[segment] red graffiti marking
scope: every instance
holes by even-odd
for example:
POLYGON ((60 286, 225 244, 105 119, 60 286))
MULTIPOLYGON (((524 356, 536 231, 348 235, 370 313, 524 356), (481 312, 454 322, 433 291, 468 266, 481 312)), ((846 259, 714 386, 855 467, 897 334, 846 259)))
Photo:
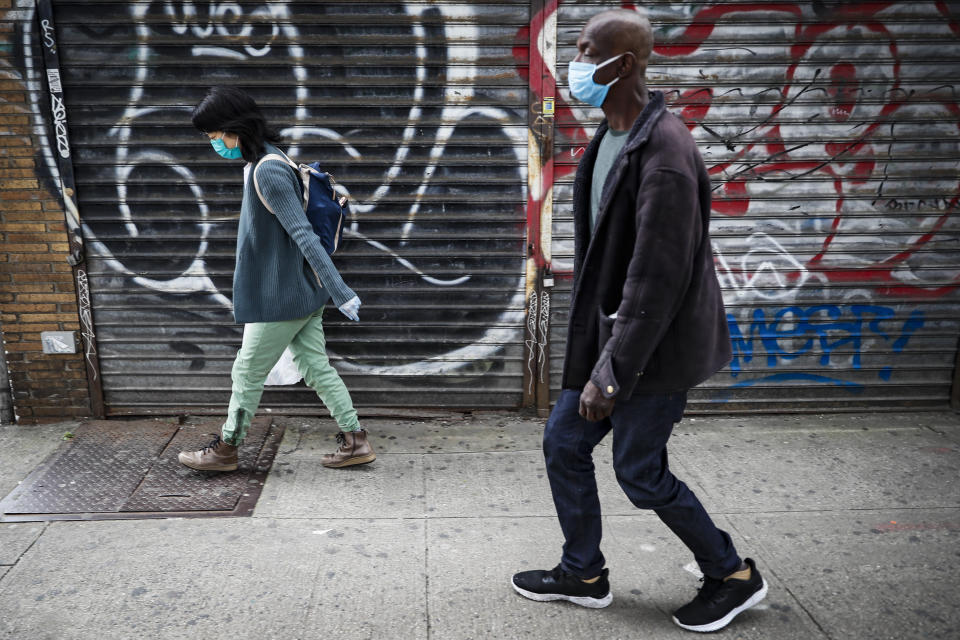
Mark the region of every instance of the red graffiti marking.
POLYGON ((714 192, 713 210, 728 216, 742 216, 746 213, 749 206, 749 199, 747 195, 746 182, 742 179, 734 179, 723 184, 718 192, 714 192))
POLYGON ((856 74, 856 69, 853 64, 845 62, 834 65, 830 72, 831 83, 827 91, 833 102, 830 111, 831 118, 838 122, 843 122, 849 119, 857 100, 859 85, 856 74))
POLYGON ((954 33, 960 36, 960 23, 954 19, 947 4, 944 0, 938 0, 936 3, 938 10, 947 18, 949 26, 954 33))
POLYGON ((669 43, 659 44, 655 43, 654 52, 661 55, 672 57, 690 55, 696 52, 712 33, 717 22, 731 14, 738 13, 759 11, 764 12, 783 12, 793 15, 799 19, 801 15, 801 10, 797 5, 785 3, 739 3, 735 2, 719 4, 702 9, 694 17, 692 22, 677 39, 669 43))
MULTIPOLYGON (((556 80, 543 58, 539 49, 534 43, 539 42, 546 19, 557 10, 558 0, 549 0, 541 11, 534 16, 528 27, 521 28, 518 32, 514 53, 520 75, 526 79, 533 94, 539 100, 545 97, 553 97, 555 101, 556 138, 568 141, 587 141, 589 138, 583 126, 579 124, 569 105, 556 91, 556 80), (528 61, 529 71, 524 68, 523 63, 528 61)), ((575 165, 558 165, 555 157, 545 160, 539 176, 531 180, 527 204, 527 225, 530 254, 538 267, 548 266, 540 245, 541 210, 547 193, 556 179, 575 171, 575 165)), ((560 143, 555 143, 554 148, 559 147, 560 143)))
MULTIPOLYGON (((927 298, 937 298, 960 288, 960 273, 951 283, 936 287, 904 284, 896 276, 897 269, 934 238, 950 217, 957 213, 959 196, 955 197, 929 229, 902 251, 873 265, 854 268, 825 267, 823 263, 833 241, 841 231, 844 199, 844 184, 862 184, 873 175, 876 165, 869 139, 882 126, 892 121, 892 115, 906 103, 908 94, 900 89, 901 64, 898 45, 893 36, 877 17, 877 13, 897 3, 891 2, 860 2, 837 7, 827 18, 807 26, 798 23, 795 28, 795 41, 790 50, 792 61, 786 71, 787 83, 781 90, 782 101, 773 108, 771 120, 792 104, 789 98, 794 80, 803 58, 817 43, 821 37, 838 28, 850 29, 857 25, 887 38, 893 73, 892 87, 886 94, 890 97, 874 120, 852 141, 826 143, 823 148, 830 160, 825 163, 792 162, 778 124, 772 123, 764 147, 772 160, 732 174, 715 193, 714 210, 722 215, 743 217, 751 205, 747 180, 769 174, 783 173, 787 178, 814 173, 823 173, 832 177, 837 198, 835 207, 836 215, 818 253, 805 264, 809 270, 823 273, 827 279, 836 282, 877 282, 877 294, 927 298)), ((790 11, 789 5, 719 4, 702 10, 693 17, 691 26, 680 39, 684 46, 672 44, 654 50, 664 55, 688 55, 698 50, 719 19, 734 12, 755 11, 790 11)), ((849 120, 861 97, 861 83, 854 63, 841 61, 829 68, 829 84, 826 89, 830 104, 828 114, 835 123, 849 120)), ((732 161, 710 167, 710 174, 726 173, 738 162, 747 162, 748 153, 758 147, 754 142, 740 146, 732 161)), ((960 117, 960 108, 955 104, 947 104, 948 111, 960 117)), ((946 5, 941 5, 939 10, 949 17, 946 5)), ((957 31, 953 20, 950 27, 957 31)), ((801 274, 790 274, 795 279, 801 274)))
MULTIPOLYGON (((817 174, 829 176, 835 193, 835 216, 817 254, 804 266, 835 282, 871 282, 879 295, 937 299, 960 288, 960 273, 949 283, 933 287, 903 283, 896 274, 907 261, 928 244, 960 208, 960 181, 955 196, 938 209, 941 215, 916 238, 896 254, 871 265, 851 267, 824 264, 834 241, 843 230, 845 186, 863 184, 875 174, 878 162, 870 139, 881 127, 892 124, 894 114, 910 101, 942 104, 956 119, 960 130, 960 106, 939 96, 917 97, 901 89, 901 59, 897 40, 884 24, 880 13, 898 2, 847 2, 810 21, 799 4, 784 2, 718 2, 696 11, 683 31, 669 42, 656 42, 654 53, 666 57, 688 56, 700 51, 720 22, 736 14, 783 13, 795 20, 785 85, 777 89, 782 97, 749 141, 720 139, 733 153, 727 161, 708 167, 711 176, 725 178, 714 194, 713 209, 718 214, 734 217, 746 216, 751 205, 750 184, 759 180, 786 181, 817 174), (793 159, 790 139, 784 139, 778 119, 807 88, 796 76, 800 68, 809 69, 808 53, 836 29, 864 29, 885 38, 891 66, 890 89, 885 92, 886 100, 853 140, 827 142, 822 146, 827 159, 819 162, 793 159), (766 160, 749 160, 758 151, 764 152, 766 160)), ((534 44, 539 41, 546 19, 557 10, 558 0, 549 0, 528 26, 518 31, 514 53, 521 76, 527 79, 534 96, 556 98, 555 157, 545 160, 539 182, 532 180, 528 206, 528 227, 537 265, 547 264, 539 249, 540 211, 548 188, 558 178, 576 170, 571 160, 582 155, 588 136, 565 101, 556 94, 556 81, 534 44)), ((854 114, 863 99, 865 80, 858 73, 859 60, 839 60, 821 71, 826 74, 820 86, 827 98, 826 116, 834 123, 855 123, 854 114)), ((677 109, 689 130, 702 125, 714 102, 714 91, 707 86, 666 92, 670 106, 677 109)), ((960 35, 960 25, 945 1, 934 3, 955 34, 960 35)), ((620 2, 621 7, 636 11, 636 3, 620 2)), ((786 274, 795 280, 802 274, 786 274)))
POLYGON ((681 107, 681 116, 690 131, 702 122, 710 108, 713 98, 713 91, 709 88, 701 87, 703 88, 693 88, 683 92, 672 104, 676 107, 681 107))
MULTIPOLYGON (((546 17, 557 10, 557 0, 551 0, 544 8, 533 17, 529 26, 521 28, 518 32, 514 49, 514 56, 518 64, 518 74, 527 80, 533 94, 538 100, 555 94, 555 80, 546 65, 536 44, 540 39, 546 17), (528 67, 524 69, 524 63, 528 63, 528 67)), ((541 212, 546 191, 553 180, 552 164, 548 161, 541 169, 539 175, 529 177, 527 212, 528 253, 539 267, 546 266, 546 260, 540 244, 541 212)), ((558 113, 561 100, 556 96, 558 113)))

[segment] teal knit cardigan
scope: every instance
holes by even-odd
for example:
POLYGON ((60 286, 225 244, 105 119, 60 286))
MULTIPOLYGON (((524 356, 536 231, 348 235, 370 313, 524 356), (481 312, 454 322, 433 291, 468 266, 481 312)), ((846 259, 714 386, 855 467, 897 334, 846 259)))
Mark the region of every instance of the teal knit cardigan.
MULTIPOLYGON (((233 285, 234 317, 237 323, 273 322, 304 317, 323 307, 331 297, 338 308, 357 295, 346 285, 307 219, 302 204, 302 184, 299 177, 291 167, 278 160, 268 160, 252 168, 244 187, 237 241, 236 262, 233 285), (254 185, 253 169, 264 198, 269 202, 276 215, 272 214, 261 202, 254 185)), ((265 154, 281 153, 277 147, 267 144, 265 154)))

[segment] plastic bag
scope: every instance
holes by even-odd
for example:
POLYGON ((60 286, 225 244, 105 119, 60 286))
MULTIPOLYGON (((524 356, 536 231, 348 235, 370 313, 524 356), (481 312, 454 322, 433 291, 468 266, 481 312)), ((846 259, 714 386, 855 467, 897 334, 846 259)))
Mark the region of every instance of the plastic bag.
POLYGON ((280 358, 268 375, 264 385, 273 386, 290 385, 295 384, 301 380, 302 376, 294 363, 292 354, 288 348, 286 348, 280 358))

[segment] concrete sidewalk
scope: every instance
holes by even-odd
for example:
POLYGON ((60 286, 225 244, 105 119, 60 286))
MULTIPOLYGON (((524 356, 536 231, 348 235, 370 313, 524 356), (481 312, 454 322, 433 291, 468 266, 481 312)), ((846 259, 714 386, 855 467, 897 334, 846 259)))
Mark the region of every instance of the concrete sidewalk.
MULTIPOLYGON (((332 421, 277 417, 288 430, 253 518, 235 518, 0 524, 0 637, 19 640, 54 639, 316 638, 439 639, 694 638, 672 624, 669 613, 697 593, 691 555, 652 514, 635 510, 619 490, 612 472, 609 447, 601 446, 596 459, 605 517, 605 549, 615 602, 603 611, 525 600, 513 592, 508 581, 516 570, 553 567, 559 559, 561 540, 539 449, 543 421, 509 413, 478 413, 423 420, 366 419, 379 457, 371 466, 342 470, 322 469, 318 458, 334 448, 332 421)), ((960 628, 960 415, 944 413, 687 418, 671 440, 672 465, 734 539, 741 554, 755 557, 770 586, 768 598, 720 633, 723 637, 785 640, 828 638, 959 638, 960 628)), ((54 448, 75 422, 41 426, 0 427, 0 496, 5 495, 54 448)))

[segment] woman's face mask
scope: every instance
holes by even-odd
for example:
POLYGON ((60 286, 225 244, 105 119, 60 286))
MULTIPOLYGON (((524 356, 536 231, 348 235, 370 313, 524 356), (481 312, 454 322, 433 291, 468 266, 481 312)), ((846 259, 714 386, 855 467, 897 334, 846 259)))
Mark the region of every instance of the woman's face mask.
POLYGON ((599 84, 592 79, 597 70, 617 60, 626 54, 622 53, 599 64, 588 63, 579 61, 570 61, 568 68, 568 77, 571 94, 579 100, 598 108, 602 106, 610 87, 618 81, 619 77, 614 78, 609 84, 599 84))
POLYGON ((239 138, 237 141, 237 145, 233 148, 228 148, 223 140, 223 134, 220 137, 211 139, 210 142, 216 152, 225 159, 238 159, 242 157, 242 154, 239 143, 239 138))

